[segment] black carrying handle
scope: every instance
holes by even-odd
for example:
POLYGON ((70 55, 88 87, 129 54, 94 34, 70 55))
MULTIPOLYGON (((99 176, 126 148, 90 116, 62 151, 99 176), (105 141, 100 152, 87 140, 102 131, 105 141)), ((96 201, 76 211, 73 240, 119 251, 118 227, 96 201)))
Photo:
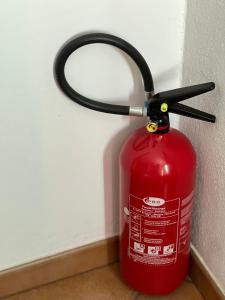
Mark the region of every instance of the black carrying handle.
POLYGON ((130 107, 128 106, 116 105, 104 103, 92 100, 88 98, 81 95, 72 88, 67 81, 65 75, 65 65, 68 58, 71 54, 79 48, 86 45, 90 44, 99 43, 108 44, 116 47, 120 49, 126 53, 134 60, 138 67, 142 75, 145 91, 149 93, 153 92, 154 88, 152 76, 148 65, 142 55, 130 44, 124 40, 115 36, 103 33, 91 33, 76 38, 70 41, 61 49, 56 58, 54 68, 55 78, 62 91, 71 99, 81 105, 90 109, 112 114, 129 115, 130 107))

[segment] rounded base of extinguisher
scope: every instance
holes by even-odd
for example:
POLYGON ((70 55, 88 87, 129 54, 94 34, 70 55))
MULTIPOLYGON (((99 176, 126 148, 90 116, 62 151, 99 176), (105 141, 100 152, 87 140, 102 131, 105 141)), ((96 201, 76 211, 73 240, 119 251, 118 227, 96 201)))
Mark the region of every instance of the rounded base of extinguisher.
POLYGON ((179 287, 184 281, 188 274, 189 264, 189 259, 187 256, 186 259, 181 261, 181 263, 178 262, 177 264, 165 267, 159 267, 155 266, 144 268, 142 266, 138 266, 135 262, 135 268, 133 269, 131 264, 127 269, 127 262, 126 264, 126 268, 122 261, 121 265, 120 263, 120 268, 121 276, 124 282, 131 288, 141 293, 148 295, 166 295, 171 293, 179 287))

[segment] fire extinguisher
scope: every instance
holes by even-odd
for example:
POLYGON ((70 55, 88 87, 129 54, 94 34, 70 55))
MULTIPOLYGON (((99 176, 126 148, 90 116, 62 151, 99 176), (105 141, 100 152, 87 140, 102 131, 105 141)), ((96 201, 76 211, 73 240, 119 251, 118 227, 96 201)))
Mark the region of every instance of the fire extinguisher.
POLYGON ((179 103, 184 100, 210 91, 215 88, 215 84, 210 82, 154 94, 153 80, 149 67, 142 55, 130 44, 122 39, 112 35, 101 33, 93 33, 80 36, 71 40, 62 47, 57 55, 54 67, 55 77, 59 86, 68 97, 79 104, 91 109, 106 113, 146 117, 150 120, 145 127, 137 130, 128 137, 121 150, 120 159, 120 268, 123 279, 130 287, 147 294, 165 294, 170 292, 180 285, 187 275, 190 249, 190 235, 196 161, 195 152, 191 143, 184 134, 177 130, 170 128, 169 113, 173 113, 192 118, 214 123, 215 116, 179 103), (89 99, 81 95, 70 86, 66 79, 64 70, 66 61, 72 52, 85 45, 94 43, 103 43, 117 47, 129 55, 137 65, 143 78, 143 83, 146 94, 146 98, 143 107, 133 107, 103 103, 89 99))

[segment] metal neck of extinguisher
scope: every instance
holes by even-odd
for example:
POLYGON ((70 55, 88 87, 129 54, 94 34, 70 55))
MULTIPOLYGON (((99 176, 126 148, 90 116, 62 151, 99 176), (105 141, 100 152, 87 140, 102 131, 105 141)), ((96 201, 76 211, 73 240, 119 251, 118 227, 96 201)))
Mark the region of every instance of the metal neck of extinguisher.
POLYGON ((173 113, 209 122, 215 122, 215 116, 187 106, 179 103, 181 101, 204 93, 213 90, 216 85, 212 82, 191 86, 154 94, 154 88, 153 79, 148 64, 136 48, 124 40, 115 36, 103 33, 91 33, 74 38, 65 44, 60 50, 55 60, 54 69, 55 78, 60 88, 70 99, 87 108, 106 113, 123 115, 142 116, 148 116, 150 121, 147 127, 148 132, 163 133, 168 132, 169 128, 169 113, 173 113), (83 96, 74 90, 67 81, 65 75, 65 65, 68 58, 74 51, 86 45, 95 43, 100 43, 112 45, 120 49, 130 56, 137 65, 142 75, 146 98, 143 102, 143 107, 133 107, 121 105, 110 104, 96 101, 83 96))

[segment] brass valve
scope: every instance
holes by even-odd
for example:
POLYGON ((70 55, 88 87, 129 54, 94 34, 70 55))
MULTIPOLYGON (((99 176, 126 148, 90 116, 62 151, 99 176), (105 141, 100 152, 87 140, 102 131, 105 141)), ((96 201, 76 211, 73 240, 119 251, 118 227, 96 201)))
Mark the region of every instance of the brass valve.
POLYGON ((156 132, 158 128, 158 124, 156 122, 152 122, 150 121, 147 125, 146 127, 147 131, 151 133, 156 132))

